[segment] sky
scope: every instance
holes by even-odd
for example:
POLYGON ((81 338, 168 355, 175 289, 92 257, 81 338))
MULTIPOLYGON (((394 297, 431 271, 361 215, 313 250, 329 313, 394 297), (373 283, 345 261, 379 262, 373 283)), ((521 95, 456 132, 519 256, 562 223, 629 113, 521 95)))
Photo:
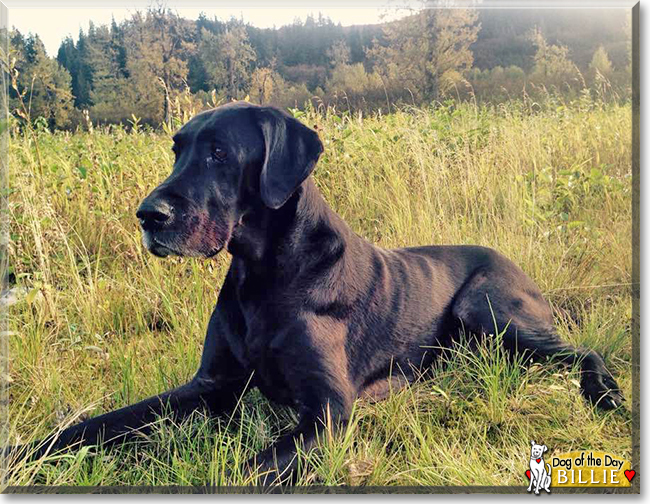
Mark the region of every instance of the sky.
MULTIPOLYGON (((169 0, 164 3, 183 17, 196 20, 202 11, 210 18, 214 16, 224 20, 234 16, 260 28, 273 28, 292 23, 297 17, 303 20, 310 14, 317 16, 319 12, 344 26, 359 24, 371 24, 394 18, 395 14, 389 14, 387 0, 324 0, 316 1, 276 0, 272 1, 273 9, 268 8, 269 2, 258 0, 211 0, 195 0, 175 1, 169 0)), ((95 25, 109 24, 113 16, 117 22, 129 17, 137 10, 144 10, 151 4, 151 0, 49 0, 1 0, 8 7, 8 25, 16 28, 23 33, 37 33, 43 42, 49 55, 56 56, 61 41, 70 34, 76 42, 80 28, 87 32, 90 19, 95 25)))

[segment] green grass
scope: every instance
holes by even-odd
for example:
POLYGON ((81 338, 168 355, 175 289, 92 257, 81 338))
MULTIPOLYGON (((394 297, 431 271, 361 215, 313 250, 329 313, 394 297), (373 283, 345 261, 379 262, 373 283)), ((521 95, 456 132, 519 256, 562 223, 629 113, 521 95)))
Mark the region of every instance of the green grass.
MULTIPOLYGON (((531 439, 547 444, 553 453, 595 448, 631 459, 631 106, 584 103, 528 111, 515 104, 490 108, 409 109, 387 116, 362 117, 310 112, 301 117, 310 126, 317 125, 326 148, 314 176, 328 203, 360 234, 383 248, 427 244, 478 244, 494 247, 519 264, 535 280, 554 308, 561 337, 602 352, 628 400, 625 411, 598 413, 580 397, 576 370, 540 364, 524 370, 488 343, 475 353, 460 344, 431 380, 418 383, 378 404, 357 402, 352 420, 345 432, 324 434, 319 451, 302 455, 300 484, 429 485, 526 485, 524 473, 531 439)), ((158 259, 143 251, 134 213, 141 199, 169 173, 172 163, 171 140, 165 133, 96 130, 89 132, 12 136, 9 154, 9 249, 11 270, 28 295, 8 311, 9 368, 7 376, 9 430, 5 442, 22 443, 42 437, 82 417, 117 408, 185 382, 198 367, 205 328, 230 260, 224 253, 213 260, 158 259)), ((244 397, 232 418, 210 419, 199 413, 179 425, 161 425, 147 442, 110 449, 90 448, 19 466, 5 483, 16 485, 143 485, 246 484, 239 464, 292 427, 297 419, 291 410, 274 407, 255 390, 244 397)))

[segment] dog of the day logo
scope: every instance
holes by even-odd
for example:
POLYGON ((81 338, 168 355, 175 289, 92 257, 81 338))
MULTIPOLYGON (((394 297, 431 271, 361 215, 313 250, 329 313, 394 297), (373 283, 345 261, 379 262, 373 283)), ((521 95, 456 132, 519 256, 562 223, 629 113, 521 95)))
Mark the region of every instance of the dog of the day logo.
POLYGON ((637 473, 631 467, 631 463, 623 458, 609 453, 593 451, 575 451, 569 453, 543 457, 548 451, 548 446, 531 441, 531 447, 528 468, 525 473, 529 480, 528 491, 539 495, 540 489, 550 493, 550 488, 621 488, 630 487, 637 473))
POLYGON ((550 465, 544 461, 543 454, 548 451, 547 445, 538 445, 533 439, 531 442, 531 452, 529 464, 529 469, 525 472, 530 481, 527 491, 530 492, 534 489, 534 493, 538 495, 541 488, 550 494, 551 476, 552 471, 550 465))

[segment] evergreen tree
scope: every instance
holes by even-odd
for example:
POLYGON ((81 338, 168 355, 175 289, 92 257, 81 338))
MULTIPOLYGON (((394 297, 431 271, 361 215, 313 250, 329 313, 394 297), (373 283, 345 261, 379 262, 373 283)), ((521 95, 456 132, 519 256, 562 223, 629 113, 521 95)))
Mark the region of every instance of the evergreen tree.
POLYGON ((82 109, 86 109, 92 105, 91 97, 92 85, 93 82, 92 67, 90 63, 90 50, 88 38, 84 35, 83 30, 80 30, 76 46, 78 57, 78 63, 77 70, 73 84, 77 86, 72 89, 78 104, 78 108, 82 109))
POLYGON ((132 108, 133 92, 121 62, 122 51, 116 47, 115 33, 107 26, 101 26, 97 28, 91 24, 85 46, 84 62, 89 70, 91 85, 88 102, 92 119, 100 122, 117 123, 126 121, 133 112, 132 108))

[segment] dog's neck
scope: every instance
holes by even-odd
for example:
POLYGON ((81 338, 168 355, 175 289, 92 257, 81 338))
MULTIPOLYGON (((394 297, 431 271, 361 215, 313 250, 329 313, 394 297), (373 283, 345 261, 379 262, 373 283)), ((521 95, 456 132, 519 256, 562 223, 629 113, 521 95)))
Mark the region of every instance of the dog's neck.
POLYGON ((340 254, 340 248, 359 239, 348 226, 329 206, 314 183, 310 176, 294 193, 284 205, 277 210, 273 210, 261 205, 247 210, 234 230, 227 249, 236 260, 243 261, 249 270, 262 272, 273 268, 280 258, 283 265, 291 264, 293 256, 297 262, 312 259, 318 256, 325 256, 329 253, 340 254))

